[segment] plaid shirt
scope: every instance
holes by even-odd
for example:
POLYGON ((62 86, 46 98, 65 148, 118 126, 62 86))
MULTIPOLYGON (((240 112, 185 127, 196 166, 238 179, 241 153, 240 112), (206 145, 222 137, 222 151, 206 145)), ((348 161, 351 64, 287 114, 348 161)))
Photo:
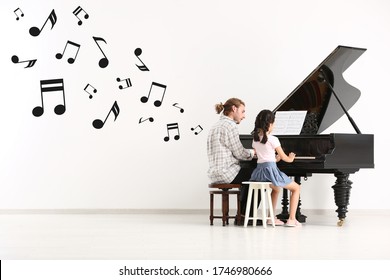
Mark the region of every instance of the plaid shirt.
POLYGON ((244 148, 239 138, 238 124, 230 118, 224 115, 221 115, 220 119, 211 129, 208 136, 207 145, 207 149, 209 165, 208 175, 212 183, 231 183, 238 173, 240 169, 239 160, 251 160, 254 154, 253 150, 244 148))

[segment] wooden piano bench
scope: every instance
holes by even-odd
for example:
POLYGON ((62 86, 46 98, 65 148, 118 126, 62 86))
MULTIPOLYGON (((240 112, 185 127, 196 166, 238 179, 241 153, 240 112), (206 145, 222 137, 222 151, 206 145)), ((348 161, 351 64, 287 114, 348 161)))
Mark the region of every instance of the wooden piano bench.
POLYGON ((267 220, 271 220, 273 228, 275 225, 275 215, 274 217, 271 195, 272 190, 270 186, 272 182, 257 182, 250 181, 246 182, 242 182, 242 184, 249 184, 248 195, 244 223, 244 227, 247 227, 249 220, 253 220, 253 226, 256 226, 258 218, 262 220, 262 224, 265 229, 267 226, 267 220), (258 191, 256 190, 260 190, 262 200, 261 205, 261 217, 259 218, 257 216, 258 211, 257 207, 258 203, 258 191), (253 217, 249 217, 250 213, 250 209, 252 197, 252 193, 254 193, 253 212, 253 217), (269 215, 268 217, 267 213, 267 205, 268 203, 269 215))
POLYGON ((241 184, 209 184, 210 192, 209 190, 210 198, 210 225, 213 225, 213 221, 216 217, 222 219, 223 226, 228 225, 229 223, 229 219, 236 219, 237 224, 240 224, 241 220, 240 207, 240 192, 241 184), (222 215, 214 215, 214 195, 219 193, 222 197, 222 215), (229 216, 229 195, 237 195, 237 214, 234 216, 229 216))

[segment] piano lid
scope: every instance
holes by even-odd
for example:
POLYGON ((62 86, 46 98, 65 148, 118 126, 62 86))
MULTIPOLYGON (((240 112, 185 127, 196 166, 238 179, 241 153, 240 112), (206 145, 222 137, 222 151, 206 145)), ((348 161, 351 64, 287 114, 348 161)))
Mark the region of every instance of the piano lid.
POLYGON ((344 115, 344 111, 333 94, 330 87, 318 77, 321 69, 329 83, 333 88, 343 105, 347 111, 356 103, 360 96, 360 90, 352 86, 345 81, 342 75, 345 70, 367 50, 367 49, 343 46, 338 46, 324 61, 315 68, 312 72, 299 86, 294 89, 292 93, 275 108, 273 112, 279 111, 302 110, 307 110, 307 115, 302 130, 300 134, 319 134, 329 127, 344 115))

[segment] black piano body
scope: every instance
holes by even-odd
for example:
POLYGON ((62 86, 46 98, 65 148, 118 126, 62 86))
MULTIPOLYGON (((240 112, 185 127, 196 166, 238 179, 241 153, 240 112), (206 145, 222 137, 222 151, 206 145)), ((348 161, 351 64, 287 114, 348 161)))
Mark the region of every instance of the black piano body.
MULTIPOLYGON (((272 112, 283 111, 307 111, 306 117, 300 135, 277 135, 286 154, 293 151, 297 157, 292 163, 278 162, 278 167, 289 176, 294 177, 295 181, 300 184, 302 177, 307 178, 316 173, 325 173, 334 174, 336 181, 332 187, 334 191, 334 196, 339 220, 338 225, 342 225, 347 215, 352 181, 349 180, 349 175, 358 171, 362 168, 374 168, 374 134, 362 134, 347 111, 356 103, 360 96, 360 91, 345 82, 342 74, 366 49, 338 46, 284 101, 283 101, 272 112), (355 129, 356 134, 341 133, 319 134, 345 114, 355 129)), ((277 216, 285 220, 288 216, 288 194, 284 189, 282 203, 282 213, 277 216)), ((241 141, 246 148, 252 148, 253 135, 240 135, 241 141)), ((256 160, 249 162, 241 162, 243 168, 253 168, 256 164, 256 160)), ((306 216, 302 215, 300 209, 301 201, 297 213, 297 219, 302 222, 306 221, 306 216)))

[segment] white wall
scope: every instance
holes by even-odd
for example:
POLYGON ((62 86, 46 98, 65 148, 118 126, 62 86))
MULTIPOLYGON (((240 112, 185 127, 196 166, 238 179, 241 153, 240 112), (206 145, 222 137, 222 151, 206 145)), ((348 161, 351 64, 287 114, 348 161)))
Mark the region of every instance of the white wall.
MULTIPOLYGON (((209 128, 218 118, 212 106, 231 97, 239 97, 247 103, 247 117, 240 126, 240 132, 246 134, 251 131, 256 114, 263 108, 274 109, 338 44, 369 49, 345 73, 346 80, 362 91, 362 97, 349 112, 363 133, 375 134, 375 169, 361 170, 350 178, 353 183, 349 209, 389 208, 388 199, 390 191, 387 185, 387 145, 389 138, 386 126, 389 100, 388 91, 390 40, 389 2, 383 0, 357 1, 315 1, 311 0, 289 1, 220 1, 202 0, 192 1, 166 0, 128 1, 122 0, 100 1, 4 1, 0 5, 0 21, 2 32, 0 65, 1 77, 1 113, 2 136, 0 140, 0 209, 208 209, 206 139, 209 128), (46 93, 44 97, 45 113, 40 117, 32 116, 32 109, 40 104, 40 80, 64 78, 66 113, 57 116, 52 109, 61 101, 61 93, 46 93), (154 107, 151 101, 142 104, 139 98, 148 94, 152 81, 167 85, 166 93, 161 107, 154 107), (62 52, 68 39, 81 47, 74 65, 55 58, 55 53, 62 52), (94 119, 105 119, 115 100, 121 110, 115 122, 111 113, 102 129, 96 129, 91 125, 94 119), (32 37, 28 31, 33 25, 41 28, 53 8, 58 20, 52 29, 49 21, 38 37, 32 37), (164 142, 168 123, 179 123, 180 139, 164 142), (97 66, 102 55, 92 36, 104 38, 107 44, 100 41, 100 45, 110 64, 104 69, 97 66), (91 16, 80 27, 72 12, 80 5, 91 16), (151 71, 142 73, 135 65, 140 63, 133 53, 136 48, 142 48, 141 59, 151 71), (38 59, 32 68, 24 68, 28 63, 13 64, 10 59, 17 54, 20 60, 38 59), (117 77, 131 79, 132 87, 122 90, 118 88, 117 77), (98 91, 91 100, 83 88, 90 82, 98 91), (18 7, 26 14, 17 21, 13 11, 18 7), (204 130, 196 136, 191 128, 201 124, 204 130), (139 119, 153 116, 154 122, 138 123, 139 119), (182 114, 174 103, 185 109, 182 114)), ((332 186, 335 180, 334 175, 315 175, 302 185, 303 208, 335 209, 332 186)), ((355 133, 346 118, 342 118, 325 132, 355 133)), ((162 93, 155 92, 153 98, 162 93)))

